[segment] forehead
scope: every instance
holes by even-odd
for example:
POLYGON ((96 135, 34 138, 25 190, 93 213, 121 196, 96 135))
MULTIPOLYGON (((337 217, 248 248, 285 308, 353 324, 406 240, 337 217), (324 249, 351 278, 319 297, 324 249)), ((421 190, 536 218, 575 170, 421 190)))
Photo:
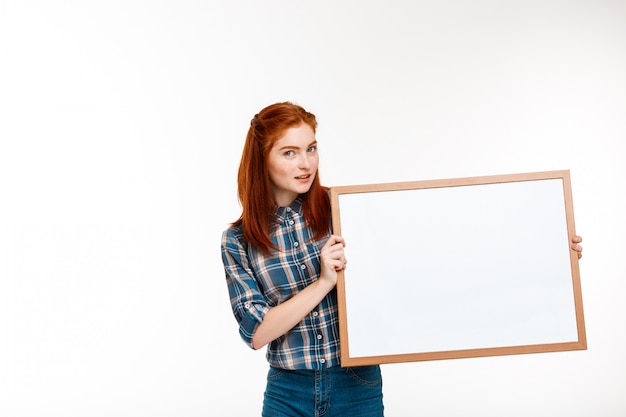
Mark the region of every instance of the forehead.
POLYGON ((316 141, 313 129, 307 123, 303 123, 297 126, 289 128, 283 132, 283 134, 278 138, 274 144, 274 148, 291 147, 302 147, 307 146, 316 141))

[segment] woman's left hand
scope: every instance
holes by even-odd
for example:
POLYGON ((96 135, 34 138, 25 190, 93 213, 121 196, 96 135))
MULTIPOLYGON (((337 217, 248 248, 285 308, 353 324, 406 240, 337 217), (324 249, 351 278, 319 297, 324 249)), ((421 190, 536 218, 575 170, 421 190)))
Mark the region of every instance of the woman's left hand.
POLYGON ((573 236, 572 241, 571 249, 577 252, 577 256, 579 260, 580 258, 581 260, 583 247, 579 244, 582 242, 582 237, 578 236, 573 236))

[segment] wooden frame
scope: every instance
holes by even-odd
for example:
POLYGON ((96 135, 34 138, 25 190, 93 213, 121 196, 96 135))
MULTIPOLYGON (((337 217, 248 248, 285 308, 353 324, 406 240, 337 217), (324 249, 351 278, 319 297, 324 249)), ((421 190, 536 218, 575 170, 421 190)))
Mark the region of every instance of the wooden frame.
POLYGON ((569 170, 438 180, 330 187, 334 233, 346 238, 347 269, 339 273, 337 286, 342 366, 348 366, 587 349, 577 255, 570 247, 575 231, 569 170))

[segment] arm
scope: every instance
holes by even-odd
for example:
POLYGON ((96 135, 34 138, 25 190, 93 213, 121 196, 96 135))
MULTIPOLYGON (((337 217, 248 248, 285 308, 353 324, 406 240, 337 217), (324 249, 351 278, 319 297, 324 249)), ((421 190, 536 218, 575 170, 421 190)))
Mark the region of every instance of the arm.
POLYGON ((335 287, 337 279, 337 271, 344 269, 346 264, 343 247, 345 242, 342 237, 332 235, 320 252, 320 259, 321 269, 319 279, 286 301, 270 309, 265 315, 262 322, 257 328, 253 336, 252 343, 254 349, 258 349, 289 331, 317 306, 330 291, 335 287))

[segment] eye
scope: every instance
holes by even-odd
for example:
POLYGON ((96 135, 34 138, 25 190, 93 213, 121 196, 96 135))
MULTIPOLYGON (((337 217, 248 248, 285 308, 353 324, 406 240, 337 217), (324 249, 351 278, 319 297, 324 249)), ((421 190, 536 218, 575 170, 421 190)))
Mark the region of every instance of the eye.
POLYGON ((307 152, 311 153, 315 153, 317 150, 317 145, 312 145, 314 146, 310 146, 307 150, 307 152))
POLYGON ((284 155, 288 157, 290 157, 294 155, 295 154, 293 150, 288 150, 284 152, 284 155))

